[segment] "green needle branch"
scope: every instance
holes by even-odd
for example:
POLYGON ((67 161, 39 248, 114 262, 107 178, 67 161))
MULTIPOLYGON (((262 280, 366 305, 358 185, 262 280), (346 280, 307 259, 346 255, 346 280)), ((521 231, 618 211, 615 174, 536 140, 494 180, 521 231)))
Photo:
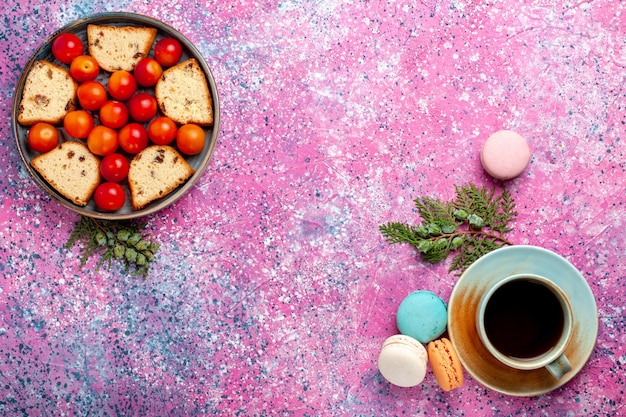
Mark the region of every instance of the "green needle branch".
POLYGON ((65 246, 66 250, 78 243, 82 244, 80 256, 82 268, 92 256, 100 256, 96 265, 96 271, 103 266, 110 267, 113 260, 117 260, 124 263, 126 272, 130 271, 131 266, 134 267, 133 275, 140 275, 145 279, 148 274, 150 265, 154 260, 160 246, 147 234, 142 232, 146 225, 142 222, 124 221, 107 221, 81 216, 75 224, 74 228, 65 246))
POLYGON ((472 184, 460 187, 456 186, 456 195, 453 201, 445 202, 425 196, 414 200, 418 212, 422 220, 421 224, 414 225, 398 222, 392 222, 379 226, 380 231, 389 244, 408 243, 416 248, 422 259, 433 263, 446 259, 451 253, 455 252, 449 270, 459 275, 476 260, 485 254, 506 245, 514 245, 504 235, 513 229, 509 225, 516 219, 515 202, 505 188, 497 196, 495 190, 487 191, 484 187, 480 189, 472 184))

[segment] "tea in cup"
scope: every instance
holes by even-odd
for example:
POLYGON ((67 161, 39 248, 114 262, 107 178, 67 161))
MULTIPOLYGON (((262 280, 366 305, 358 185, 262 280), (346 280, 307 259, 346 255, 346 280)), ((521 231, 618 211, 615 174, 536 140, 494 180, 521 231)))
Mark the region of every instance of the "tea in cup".
POLYGON ((531 274, 519 274, 507 277, 499 281, 482 296, 477 311, 477 325, 479 336, 489 352, 502 363, 516 369, 525 370, 532 370, 544 367, 558 380, 573 368, 564 353, 572 332, 572 316, 571 307, 563 291, 552 281, 544 277, 531 274))

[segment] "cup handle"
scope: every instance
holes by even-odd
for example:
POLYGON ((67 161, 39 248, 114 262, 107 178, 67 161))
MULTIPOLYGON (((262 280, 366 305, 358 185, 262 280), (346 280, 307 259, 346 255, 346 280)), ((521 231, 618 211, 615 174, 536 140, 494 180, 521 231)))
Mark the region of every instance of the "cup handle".
POLYGON ((556 360, 550 363, 545 366, 552 376, 557 379, 561 379, 565 374, 572 370, 571 365, 565 354, 561 354, 556 360))

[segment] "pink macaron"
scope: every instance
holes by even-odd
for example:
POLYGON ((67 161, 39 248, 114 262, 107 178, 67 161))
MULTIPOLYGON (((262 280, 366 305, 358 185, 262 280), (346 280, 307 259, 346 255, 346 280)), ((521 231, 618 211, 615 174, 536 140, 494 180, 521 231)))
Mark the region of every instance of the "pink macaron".
POLYGON ((481 163, 486 172, 493 177, 500 180, 508 180, 516 177, 522 173, 529 164, 531 155, 529 146, 525 138, 513 131, 509 130, 500 130, 488 137, 481 150, 480 155, 481 163))

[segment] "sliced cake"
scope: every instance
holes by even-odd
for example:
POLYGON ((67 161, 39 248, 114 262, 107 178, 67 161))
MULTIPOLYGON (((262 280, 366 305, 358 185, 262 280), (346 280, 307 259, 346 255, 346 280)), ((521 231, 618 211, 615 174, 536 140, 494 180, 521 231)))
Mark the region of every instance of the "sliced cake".
POLYGON ((155 88, 155 94, 161 112, 179 124, 192 123, 205 126, 213 124, 213 113, 212 98, 205 75, 195 58, 191 58, 164 71, 155 88))
POLYGON ((86 206, 101 180, 100 167, 100 160, 90 152, 85 144, 71 141, 63 143, 47 153, 40 154, 31 160, 30 164, 51 186, 67 199, 80 206, 86 206))
POLYGON ((76 92, 78 87, 67 70, 47 61, 37 61, 33 65, 28 74, 25 82, 18 112, 18 122, 25 126, 31 126, 39 122, 47 122, 53 124, 59 124, 68 112, 76 108, 76 92))
POLYGON ((148 56, 157 33, 157 28, 133 26, 106 26, 91 24, 87 26, 88 47, 90 55, 95 58, 102 69, 111 72, 119 70, 132 71, 137 63, 144 57, 148 56))
POLYGON ((164 145, 154 145, 146 148, 135 156, 131 162, 128 176, 132 205, 135 210, 143 208, 150 203, 167 195, 193 175, 195 171, 187 162, 183 156, 170 146, 164 145))

